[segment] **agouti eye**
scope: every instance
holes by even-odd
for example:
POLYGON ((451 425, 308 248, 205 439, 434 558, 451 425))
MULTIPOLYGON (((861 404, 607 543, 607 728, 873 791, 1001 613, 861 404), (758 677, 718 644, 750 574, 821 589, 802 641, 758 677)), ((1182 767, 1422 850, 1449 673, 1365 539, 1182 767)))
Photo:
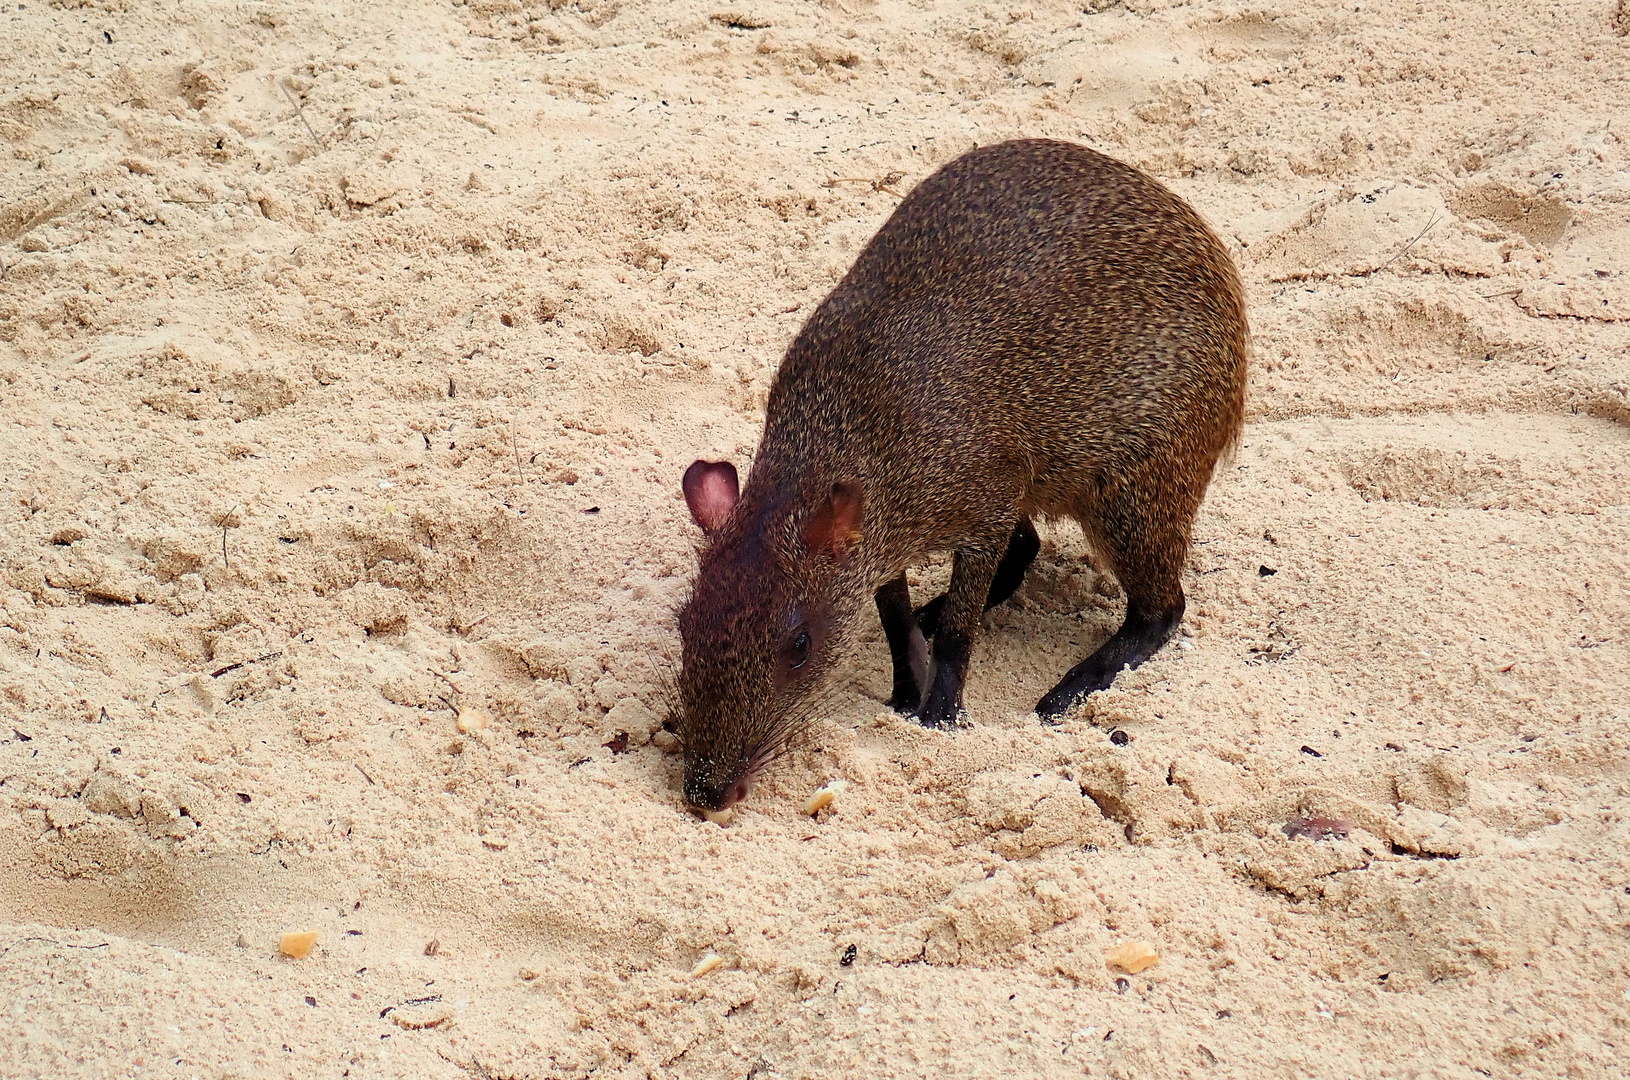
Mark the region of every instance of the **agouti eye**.
POLYGON ((810 633, 806 630, 800 630, 794 638, 791 644, 791 667, 795 669, 800 668, 806 663, 809 657, 811 642, 810 633))

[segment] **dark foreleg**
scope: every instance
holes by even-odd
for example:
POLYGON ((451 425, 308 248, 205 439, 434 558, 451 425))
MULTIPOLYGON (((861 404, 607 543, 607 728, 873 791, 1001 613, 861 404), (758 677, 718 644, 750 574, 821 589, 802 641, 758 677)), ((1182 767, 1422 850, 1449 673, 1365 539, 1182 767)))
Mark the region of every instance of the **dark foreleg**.
POLYGON ((973 542, 955 552, 951 579, 940 614, 931 652, 933 662, 928 691, 919 716, 925 727, 942 728, 957 724, 963 688, 980 619, 999 561, 1000 546, 1008 531, 1005 525, 984 544, 973 542))
POLYGON ((913 616, 906 576, 903 571, 899 576, 882 586, 874 596, 891 656, 893 671, 893 692, 888 706, 907 715, 916 715, 922 703, 928 668, 928 651, 925 637, 913 616))

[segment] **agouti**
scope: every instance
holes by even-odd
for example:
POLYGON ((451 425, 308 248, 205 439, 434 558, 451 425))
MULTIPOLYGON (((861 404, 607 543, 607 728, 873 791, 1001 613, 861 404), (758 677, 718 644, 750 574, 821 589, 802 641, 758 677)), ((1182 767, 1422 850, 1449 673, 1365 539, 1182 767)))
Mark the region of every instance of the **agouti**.
POLYGON ((906 197, 792 342, 772 385, 762 439, 744 490, 729 463, 696 461, 682 479, 685 498, 706 539, 693 592, 679 613, 683 657, 675 704, 685 763, 684 795, 697 807, 718 810, 743 798, 752 779, 810 720, 817 689, 873 596, 894 661, 893 707, 934 728, 954 724, 982 612, 1012 596, 1040 545, 1030 519, 1039 514, 1073 517, 1126 592, 1123 626, 1039 700, 1037 713, 1056 715, 1160 649, 1184 615, 1183 569, 1192 523, 1217 461, 1239 434, 1244 404, 1248 329, 1239 276, 1223 245, 1189 205, 1139 170, 1081 146, 1037 138, 977 148, 932 174, 906 197), (904 570, 932 551, 955 552, 948 592, 914 612, 904 570))

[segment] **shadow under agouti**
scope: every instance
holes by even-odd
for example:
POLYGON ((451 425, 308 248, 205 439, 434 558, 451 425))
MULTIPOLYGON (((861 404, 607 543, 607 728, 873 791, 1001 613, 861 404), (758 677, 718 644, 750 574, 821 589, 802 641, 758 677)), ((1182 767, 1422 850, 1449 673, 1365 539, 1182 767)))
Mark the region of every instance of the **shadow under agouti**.
POLYGON ((683 476, 685 498, 706 539, 693 592, 678 615, 683 650, 676 703, 685 764, 684 792, 691 804, 716 811, 744 797, 750 782, 810 721, 821 679, 841 656, 868 599, 874 599, 894 662, 893 707, 934 728, 955 724, 982 612, 1011 596, 1040 545, 1030 520, 1038 514, 1074 517, 1125 591, 1128 609, 1122 627, 1039 700, 1037 713, 1054 716, 1152 655, 1174 632, 1185 609, 1180 577, 1196 512, 1219 457, 1240 432, 1246 380, 1247 323, 1239 277, 1222 243, 1185 202, 1131 166, 1065 141, 1021 140, 975 149, 928 177, 907 196, 794 339, 770 388, 764 432, 744 490, 730 464, 696 461, 683 476), (914 611, 905 568, 942 549, 955 552, 947 593, 914 611))

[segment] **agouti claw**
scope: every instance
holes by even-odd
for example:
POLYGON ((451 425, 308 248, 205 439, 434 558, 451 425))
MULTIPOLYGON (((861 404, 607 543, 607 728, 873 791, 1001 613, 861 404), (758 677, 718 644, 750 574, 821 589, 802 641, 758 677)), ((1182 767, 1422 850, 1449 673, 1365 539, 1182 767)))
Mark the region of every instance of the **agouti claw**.
POLYGON ((954 704, 943 705, 935 702, 927 703, 916 718, 923 727, 938 730, 948 730, 967 725, 969 721, 965 710, 954 704))

